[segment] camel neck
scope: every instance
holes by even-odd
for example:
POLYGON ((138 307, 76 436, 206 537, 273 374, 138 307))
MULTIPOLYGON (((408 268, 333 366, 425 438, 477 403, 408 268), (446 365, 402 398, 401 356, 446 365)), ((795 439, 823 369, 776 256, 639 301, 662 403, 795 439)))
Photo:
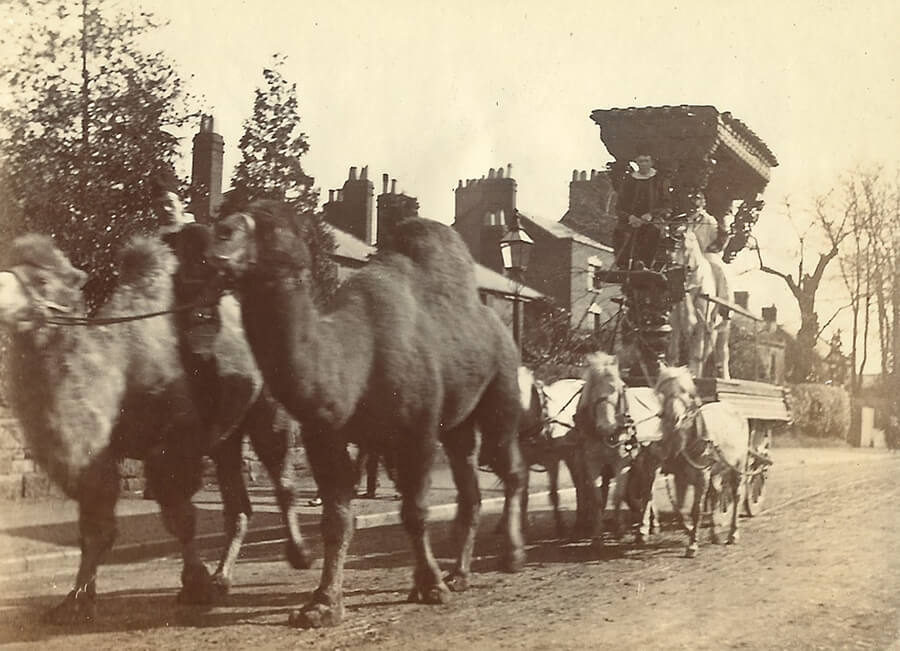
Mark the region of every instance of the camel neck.
POLYGON ((241 297, 243 319, 247 336, 264 377, 277 399, 298 419, 321 418, 329 421, 342 419, 342 413, 318 413, 331 409, 334 404, 345 404, 348 393, 353 393, 353 388, 343 384, 343 368, 356 363, 353 344, 341 336, 342 324, 321 313, 314 303, 306 287, 299 287, 287 282, 277 282, 264 285, 251 284, 241 297))

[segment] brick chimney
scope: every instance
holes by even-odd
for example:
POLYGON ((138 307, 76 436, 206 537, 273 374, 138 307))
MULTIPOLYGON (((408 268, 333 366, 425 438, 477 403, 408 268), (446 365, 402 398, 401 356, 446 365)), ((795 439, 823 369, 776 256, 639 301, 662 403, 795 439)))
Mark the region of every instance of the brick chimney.
POLYGON ((221 135, 214 132, 214 121, 212 115, 203 115, 201 119, 200 130, 193 138, 193 149, 190 198, 190 210, 198 222, 209 223, 217 213, 222 201, 222 186, 224 141, 221 135))
POLYGON ((746 310, 749 310, 749 291, 734 291, 734 303, 746 310))
POLYGON ((396 187, 396 179, 391 179, 390 190, 388 190, 389 174, 382 174, 382 192, 377 198, 377 244, 381 246, 388 242, 392 236, 394 228, 399 221, 405 218, 418 216, 419 203, 417 199, 402 193, 398 193, 396 187))
POLYGON ((569 185, 569 209, 560 222, 574 230, 611 247, 616 220, 614 209, 616 196, 608 172, 591 169, 590 174, 585 170, 573 170, 572 179, 569 185))
POLYGON ((516 182, 512 175, 512 165, 505 167, 491 168, 486 176, 479 179, 460 180, 455 191, 455 220, 453 226, 460 234, 468 246, 475 260, 486 266, 502 273, 503 269, 499 246, 499 241, 516 214, 516 182))
POLYGON ((376 225, 373 219, 374 186, 368 178, 368 166, 363 166, 358 175, 356 166, 349 168, 348 178, 340 189, 336 191, 329 190, 329 202, 324 205, 324 214, 327 222, 369 244, 374 244, 376 237, 376 225))

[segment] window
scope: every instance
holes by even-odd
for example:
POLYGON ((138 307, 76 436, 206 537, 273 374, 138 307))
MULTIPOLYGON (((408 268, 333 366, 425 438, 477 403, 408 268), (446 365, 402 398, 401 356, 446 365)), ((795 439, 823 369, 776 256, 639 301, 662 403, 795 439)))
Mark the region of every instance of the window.
POLYGON ((588 258, 587 287, 588 291, 597 292, 601 291, 602 287, 598 272, 602 271, 603 267, 602 260, 596 256, 592 256, 588 258))

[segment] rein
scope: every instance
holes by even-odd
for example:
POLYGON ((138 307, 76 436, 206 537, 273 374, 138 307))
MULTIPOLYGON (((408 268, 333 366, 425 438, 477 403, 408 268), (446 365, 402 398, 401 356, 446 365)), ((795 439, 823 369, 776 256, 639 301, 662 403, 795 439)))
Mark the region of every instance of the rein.
MULTIPOLYGON (((201 300, 171 308, 171 309, 133 315, 109 317, 70 316, 62 314, 43 320, 47 324, 63 326, 101 326, 131 322, 187 311, 201 307, 210 307, 216 305, 206 300, 201 300)), ((53 311, 58 311, 55 306, 47 305, 53 311)))

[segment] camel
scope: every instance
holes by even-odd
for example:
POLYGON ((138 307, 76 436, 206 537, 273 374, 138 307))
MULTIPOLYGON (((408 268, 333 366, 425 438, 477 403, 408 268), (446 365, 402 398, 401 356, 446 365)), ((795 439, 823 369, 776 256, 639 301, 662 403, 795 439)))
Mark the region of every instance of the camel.
MULTIPOLYGON (((227 592, 251 511, 241 469, 242 437, 247 434, 272 478, 289 535, 288 558, 295 567, 308 567, 309 559, 300 536, 297 498, 288 461, 288 437, 294 424, 268 394, 243 335, 236 302, 225 299, 219 307, 222 326, 214 345, 222 377, 222 390, 231 409, 218 417, 222 428, 217 436, 202 426, 180 357, 172 314, 99 326, 71 325, 83 311, 82 286, 87 274, 73 266, 48 237, 31 234, 14 240, 8 265, 0 274, 0 321, 12 331, 10 362, 11 402, 36 460, 67 496, 78 501, 81 559, 73 591, 47 615, 50 623, 75 624, 93 620, 96 613, 96 572, 116 536, 114 509, 119 496, 118 458, 144 459, 147 484, 159 502, 165 527, 181 542, 183 559, 181 602, 207 603, 227 592), (213 457, 224 504, 225 529, 229 540, 215 574, 211 578, 194 545, 195 512, 190 500, 201 484, 201 462, 204 454, 213 457)), ((170 248, 157 239, 138 239, 123 252, 119 286, 97 316, 142 315, 171 309, 176 258, 170 248)))
POLYGON ((216 223, 213 253, 231 277, 241 306, 246 335, 265 379, 277 399, 301 422, 304 446, 323 501, 322 530, 325 557, 320 582, 310 601, 288 618, 291 625, 307 629, 335 625, 344 618, 343 565, 352 534, 351 502, 356 477, 346 444, 357 443, 370 453, 387 454, 396 462, 397 487, 401 496, 401 518, 414 550, 415 569, 409 601, 445 603, 451 590, 466 590, 480 511, 478 465, 488 465, 505 484, 505 545, 501 566, 510 572, 522 568, 524 557, 519 509, 525 470, 516 436, 521 409, 517 381, 518 355, 512 336, 497 314, 479 301, 472 257, 459 235, 451 227, 416 217, 398 223, 388 249, 381 249, 365 267, 345 281, 329 306, 321 312, 313 302, 309 268, 311 255, 302 235, 310 219, 296 215, 289 204, 260 200, 216 223), (426 526, 426 499, 437 442, 443 444, 458 491, 455 526, 458 554, 453 570, 443 579, 432 553, 426 526))
POLYGON ((676 494, 674 506, 688 537, 686 557, 694 557, 698 550, 698 531, 703 505, 712 513, 710 535, 713 544, 719 542, 717 526, 729 522, 726 544, 736 543, 738 538, 738 509, 743 500, 744 476, 748 452, 749 427, 746 419, 741 417, 730 405, 720 402, 701 404, 691 373, 686 368, 662 366, 655 388, 663 404, 661 414, 663 437, 659 443, 659 458, 663 460, 662 472, 674 474, 676 494), (687 486, 693 486, 693 502, 691 512, 691 526, 686 526, 681 515, 687 486))

